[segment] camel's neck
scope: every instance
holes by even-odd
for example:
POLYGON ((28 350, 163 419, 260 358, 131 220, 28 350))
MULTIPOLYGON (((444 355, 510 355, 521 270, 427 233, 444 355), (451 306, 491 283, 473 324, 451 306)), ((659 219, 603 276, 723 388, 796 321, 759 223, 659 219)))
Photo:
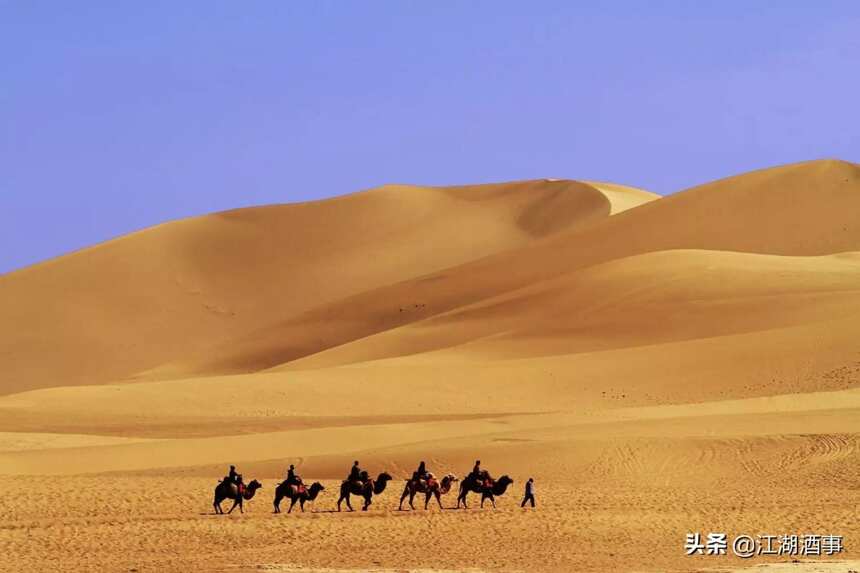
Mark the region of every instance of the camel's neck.
POLYGON ((500 495, 504 494, 509 484, 506 480, 505 482, 498 482, 494 485, 493 490, 494 495, 500 495))
POLYGON ((244 492, 243 496, 245 500, 249 500, 253 498, 255 494, 256 489, 254 489, 246 488, 245 492, 244 492))
POLYGON ((378 480, 374 482, 374 494, 380 494, 385 490, 387 482, 386 480, 378 480))
POLYGON ((312 501, 316 499, 320 491, 318 488, 311 488, 308 493, 308 500, 312 501))

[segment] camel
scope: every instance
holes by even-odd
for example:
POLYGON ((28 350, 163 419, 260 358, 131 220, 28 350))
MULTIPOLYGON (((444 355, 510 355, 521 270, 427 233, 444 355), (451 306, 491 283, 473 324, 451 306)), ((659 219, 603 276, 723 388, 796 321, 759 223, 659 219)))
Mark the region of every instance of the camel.
POLYGON ((393 478, 387 473, 384 472, 379 474, 377 480, 368 480, 367 482, 343 481, 340 488, 340 496, 337 503, 338 511, 341 511, 341 504, 344 500, 349 510, 353 511, 350 501, 350 495, 362 496, 365 501, 362 511, 366 511, 371 503, 372 496, 381 494, 384 490, 388 481, 393 478))
POLYGON ((481 508, 487 498, 490 500, 495 508, 494 496, 500 496, 504 494, 508 486, 514 483, 512 479, 507 475, 503 475, 497 480, 491 480, 491 484, 489 488, 473 478, 468 478, 461 482, 459 495, 457 501, 457 509, 462 501, 464 508, 468 508, 466 504, 466 497, 469 492, 477 493, 481 493, 481 508))
POLYGON ((449 492, 453 484, 460 480, 453 474, 449 474, 443 477, 441 481, 435 479, 431 482, 423 480, 407 480, 403 493, 400 500, 400 505, 399 509, 402 510, 403 501, 408 497, 410 506, 414 511, 413 499, 417 493, 425 493, 425 510, 427 509, 431 496, 435 496, 441 510, 442 509, 441 496, 449 492))
POLYGON ((221 506, 222 501, 226 499, 233 499, 233 505, 227 513, 232 513, 238 504, 241 513, 243 513, 243 501, 253 499, 257 489, 262 488, 262 484, 256 480, 252 480, 245 488, 243 495, 239 495, 238 485, 225 480, 220 482, 215 488, 213 505, 216 514, 224 514, 223 510, 221 506))
POLYGON ((283 482, 277 486, 275 491, 274 508, 274 513, 280 513, 280 503, 283 498, 289 498, 291 502, 288 510, 288 514, 292 512, 293 507, 297 501, 299 501, 301 511, 304 512, 304 502, 315 500, 319 493, 326 488, 318 482, 313 483, 309 488, 300 488, 296 485, 283 482))

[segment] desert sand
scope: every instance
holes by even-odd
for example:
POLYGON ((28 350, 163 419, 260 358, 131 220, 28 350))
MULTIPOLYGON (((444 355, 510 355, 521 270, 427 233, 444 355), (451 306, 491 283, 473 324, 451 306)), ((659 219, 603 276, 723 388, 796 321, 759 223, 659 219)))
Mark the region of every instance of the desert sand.
POLYGON ((665 197, 610 182, 544 180, 443 188, 392 185, 322 201, 244 209, 166 223, 0 277, 0 473, 11 493, 0 500, 0 571, 601 571, 820 571, 847 573, 858 568, 860 494, 860 166, 841 161, 812 161, 741 174, 665 197), (397 511, 403 481, 422 459, 435 474, 466 475, 477 457, 496 477, 507 473, 515 482, 492 510, 470 495, 470 510, 454 510, 456 493, 443 497, 444 509, 397 511), (834 556, 686 556, 683 540, 690 533, 843 535, 845 550, 834 556), (396 477, 366 512, 336 513, 336 489, 355 458, 373 475, 386 471, 396 477), (212 490, 231 462, 264 485, 242 514, 213 515, 212 490), (272 492, 291 462, 308 483, 319 480, 327 489, 301 513, 272 515, 272 492), (518 507, 527 478, 536 478, 537 509, 518 507))

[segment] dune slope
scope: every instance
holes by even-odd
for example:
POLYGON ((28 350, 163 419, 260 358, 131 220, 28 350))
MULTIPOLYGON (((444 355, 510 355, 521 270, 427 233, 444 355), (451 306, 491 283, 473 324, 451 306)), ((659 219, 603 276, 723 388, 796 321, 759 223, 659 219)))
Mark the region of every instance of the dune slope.
POLYGON ((2 393, 36 387, 103 382, 127 377, 240 337, 263 326, 352 295, 504 251, 606 217, 612 208, 609 199, 595 188, 573 181, 542 181, 446 188, 389 186, 326 201, 238 210, 168 223, 0 277, 0 356, 4 356, 2 393))
MULTIPOLYGON (((810 256, 860 250, 860 220, 853 214, 860 211, 860 167, 837 161, 820 161, 763 170, 704 185, 657 201, 651 201, 588 225, 559 232, 551 237, 440 271, 362 292, 309 310, 264 327, 198 357, 184 357, 172 370, 185 376, 256 371, 287 363, 325 350, 484 301, 561 277, 581 270, 607 262, 665 250, 733 251, 777 255, 810 256)), ((442 343, 461 338, 458 329, 437 334, 442 343)), ((669 263, 656 271, 658 276, 674 273, 669 263)), ((780 279, 769 274, 772 285, 780 279)), ((592 299, 584 304, 598 304, 592 299)))

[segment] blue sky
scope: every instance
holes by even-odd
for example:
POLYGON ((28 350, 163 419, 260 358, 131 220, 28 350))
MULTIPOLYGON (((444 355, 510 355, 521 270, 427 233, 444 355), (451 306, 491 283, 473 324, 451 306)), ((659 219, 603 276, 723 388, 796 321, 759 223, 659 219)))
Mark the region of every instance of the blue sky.
POLYGON ((721 1, 673 2, 419 2, 343 1, 156 2, 0 0, 0 273, 170 219, 241 206, 328 197, 386 183, 453 184, 545 177, 602 179, 639 186, 666 194, 706 181, 765 166, 824 157, 860 160, 860 2, 721 1))

